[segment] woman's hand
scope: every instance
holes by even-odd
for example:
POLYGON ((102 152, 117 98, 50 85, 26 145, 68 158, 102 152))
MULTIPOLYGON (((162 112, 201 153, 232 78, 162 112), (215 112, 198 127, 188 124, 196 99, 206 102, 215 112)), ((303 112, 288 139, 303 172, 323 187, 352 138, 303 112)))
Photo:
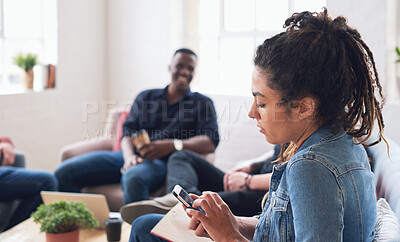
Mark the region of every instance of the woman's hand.
MULTIPOLYGON (((190 221, 188 227, 189 229, 194 230, 195 230, 195 235, 201 237, 206 237, 210 238, 210 237, 207 233, 202 225, 198 219, 192 216, 187 213, 188 217, 189 215, 190 221)), ((188 194, 195 200, 200 196, 198 196, 194 194, 188 194)), ((182 204, 183 209, 186 210, 187 208, 182 204)))
POLYGON ((200 221, 196 218, 192 216, 191 217, 188 228, 195 231, 195 235, 199 237, 206 237, 211 238, 210 236, 204 228, 200 221))
POLYGON ((209 192, 204 192, 202 196, 198 197, 193 204, 194 208, 201 206, 206 213, 205 215, 199 211, 192 209, 186 209, 186 212, 191 219, 189 225, 191 229, 195 229, 196 234, 208 236, 215 241, 248 241, 240 233, 235 217, 232 213, 227 205, 220 197, 217 193, 209 192))
POLYGON ((243 172, 232 172, 234 173, 229 173, 225 174, 224 179, 224 190, 227 191, 232 191, 247 190, 246 184, 246 180, 249 175, 247 173, 243 172))

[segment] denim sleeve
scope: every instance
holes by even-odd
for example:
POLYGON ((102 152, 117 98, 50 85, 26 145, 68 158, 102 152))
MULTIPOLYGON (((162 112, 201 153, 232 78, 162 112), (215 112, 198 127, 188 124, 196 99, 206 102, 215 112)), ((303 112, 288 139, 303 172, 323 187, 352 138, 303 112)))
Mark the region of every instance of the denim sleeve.
POLYGON ((289 191, 293 214, 295 235, 296 241, 342 241, 343 219, 343 211, 341 191, 334 175, 329 169, 317 161, 313 160, 302 160, 292 163, 289 169, 288 177, 289 191))
POLYGON ((200 111, 199 109, 200 114, 198 117, 197 127, 196 128, 199 135, 207 135, 211 140, 217 148, 220 139, 219 134, 217 121, 217 117, 214 105, 212 100, 208 98, 201 103, 200 111))
POLYGON ((139 123, 140 116, 141 112, 143 97, 139 94, 136 98, 131 108, 129 115, 126 119, 123 125, 123 136, 130 136, 135 132, 140 130, 139 123))

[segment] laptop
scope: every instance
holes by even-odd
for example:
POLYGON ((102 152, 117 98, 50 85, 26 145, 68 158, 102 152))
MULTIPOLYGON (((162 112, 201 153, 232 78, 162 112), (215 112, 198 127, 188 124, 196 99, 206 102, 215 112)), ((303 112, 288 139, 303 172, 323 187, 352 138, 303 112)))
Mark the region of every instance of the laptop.
POLYGON ((112 214, 115 218, 115 213, 110 213, 106 198, 103 194, 76 193, 59 192, 41 191, 41 196, 44 203, 46 205, 55 201, 63 200, 70 201, 81 201, 85 203, 87 208, 93 213, 95 218, 99 220, 99 229, 104 229, 105 227, 104 223, 112 214))

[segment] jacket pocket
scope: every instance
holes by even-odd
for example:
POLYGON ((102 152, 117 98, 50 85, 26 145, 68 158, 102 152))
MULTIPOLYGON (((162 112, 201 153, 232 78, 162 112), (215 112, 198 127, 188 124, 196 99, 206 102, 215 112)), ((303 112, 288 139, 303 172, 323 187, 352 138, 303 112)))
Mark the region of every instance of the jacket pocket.
POLYGON ((277 193, 272 204, 272 207, 273 211, 281 211, 283 212, 287 210, 287 208, 289 200, 288 198, 284 198, 284 197, 278 194, 277 193))

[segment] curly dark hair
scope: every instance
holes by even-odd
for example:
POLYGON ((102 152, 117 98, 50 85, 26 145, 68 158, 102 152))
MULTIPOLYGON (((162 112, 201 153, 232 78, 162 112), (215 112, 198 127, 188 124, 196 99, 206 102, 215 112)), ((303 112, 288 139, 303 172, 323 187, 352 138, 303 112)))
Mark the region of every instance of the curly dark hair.
POLYGON ((282 97, 280 104, 287 105, 289 111, 295 102, 306 96, 313 97, 317 102, 316 119, 319 125, 331 122, 335 122, 345 129, 347 133, 364 145, 370 146, 381 141, 384 124, 382 114, 382 106, 384 102, 381 86, 372 53, 361 37, 358 31, 348 26, 345 18, 341 16, 333 19, 328 15, 326 7, 321 13, 309 12, 295 13, 285 21, 286 31, 276 35, 266 40, 257 48, 254 59, 254 65, 269 76, 267 84, 270 88, 278 91, 282 97), (377 120, 379 131, 378 141, 368 144, 364 143, 371 135, 375 120, 377 120))

